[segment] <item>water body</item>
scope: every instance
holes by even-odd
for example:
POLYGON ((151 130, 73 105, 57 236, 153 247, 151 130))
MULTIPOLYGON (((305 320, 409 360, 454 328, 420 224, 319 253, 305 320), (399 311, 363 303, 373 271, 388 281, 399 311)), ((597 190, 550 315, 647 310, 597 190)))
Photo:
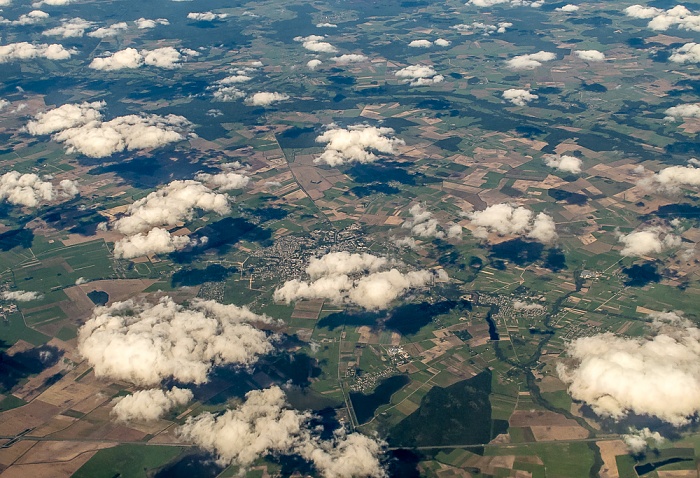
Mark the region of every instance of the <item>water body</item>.
POLYGON ((663 466, 670 464, 689 461, 694 461, 690 458, 670 458, 659 462, 649 463, 642 465, 635 466, 635 470, 639 476, 649 473, 663 466))
POLYGON ((493 305, 491 309, 486 316, 485 319, 488 324, 489 328, 489 332, 490 340, 497 341, 501 339, 497 331, 495 322, 492 317, 492 314, 498 312, 499 308, 497 305, 493 305))
POLYGON ((109 300, 109 294, 103 291, 95 290, 87 293, 88 298, 97 306, 102 306, 106 305, 109 300))
POLYGON ((202 453, 185 456, 173 463, 165 467, 155 474, 155 478, 186 478, 197 477, 206 478, 210 477, 213 478, 219 475, 225 468, 217 464, 211 455, 202 453))
POLYGON ((382 405, 390 403, 391 396, 410 382, 408 375, 396 375, 385 379, 378 385, 372 393, 368 395, 352 391, 349 395, 359 424, 364 424, 373 418, 376 410, 382 405))

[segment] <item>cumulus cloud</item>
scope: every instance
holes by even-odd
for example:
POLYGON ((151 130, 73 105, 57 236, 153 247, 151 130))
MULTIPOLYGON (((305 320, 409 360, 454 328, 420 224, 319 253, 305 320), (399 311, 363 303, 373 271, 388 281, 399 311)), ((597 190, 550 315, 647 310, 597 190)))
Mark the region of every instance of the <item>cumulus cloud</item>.
POLYGON ((163 391, 159 389, 155 389, 141 390, 129 395, 115 399, 113 402, 114 405, 111 413, 119 421, 127 422, 130 421, 153 421, 159 419, 172 409, 186 404, 193 398, 193 394, 190 390, 174 387, 167 391, 163 391))
POLYGON ((507 60, 506 64, 507 68, 514 70, 533 70, 542 65, 543 62, 547 62, 556 59, 556 55, 550 52, 540 51, 539 52, 532 54, 519 55, 507 60))
POLYGON ((152 386, 171 378, 184 383, 205 383, 211 369, 216 366, 230 364, 248 366, 256 362, 260 356, 272 352, 272 337, 250 324, 257 323, 273 323, 269 317, 251 312, 248 308, 221 304, 210 300, 194 299, 187 308, 177 304, 169 297, 165 297, 155 304, 134 301, 116 302, 108 307, 97 307, 92 316, 78 331, 78 351, 94 368, 95 376, 116 380, 123 380, 142 386, 152 386))
POLYGON ((180 436, 217 455, 219 464, 233 464, 247 467, 259 458, 269 455, 297 455, 313 464, 319 474, 327 478, 348 478, 358 476, 385 477, 378 458, 383 443, 358 433, 348 433, 343 429, 336 430, 332 439, 322 439, 311 425, 312 415, 308 412, 301 412, 291 409, 287 403, 284 393, 278 386, 247 393, 245 401, 236 409, 230 409, 220 415, 204 413, 187 421, 178 431, 180 436))
POLYGON ((624 12, 628 16, 641 19, 650 19, 647 26, 652 30, 661 31, 665 31, 672 27, 675 27, 682 30, 700 32, 700 15, 694 14, 687 8, 681 4, 667 10, 650 7, 644 7, 640 5, 634 5, 629 7, 625 8, 624 12))
POLYGON ((403 140, 393 137, 394 130, 390 128, 364 125, 357 125, 346 128, 341 128, 335 125, 330 125, 326 131, 315 139, 317 143, 326 143, 324 154, 315 159, 315 163, 323 163, 332 166, 337 166, 349 163, 358 162, 364 164, 374 162, 379 159, 374 151, 392 156, 398 152, 398 147, 405 144, 403 140))
POLYGON ((205 12, 192 12, 188 13, 187 18, 191 20, 207 22, 212 22, 216 20, 221 20, 227 18, 229 14, 219 14, 209 11, 205 12))
POLYGON ((582 160, 573 156, 564 155, 558 156, 552 155, 548 155, 544 157, 544 159, 546 165, 561 171, 575 174, 579 174, 582 170, 582 160))
POLYGON ((363 62, 369 60, 365 55, 357 54, 344 54, 337 57, 330 58, 335 62, 340 65, 345 65, 353 63, 363 62))
POLYGON ((314 70, 323 63, 322 62, 322 61, 317 59, 313 59, 307 62, 307 66, 310 70, 314 70))
POLYGON ((426 286, 432 282, 434 275, 426 270, 414 271, 403 273, 394 267, 388 270, 393 264, 387 259, 369 254, 352 254, 345 252, 339 252, 312 259, 306 271, 311 281, 303 281, 296 279, 286 281, 283 286, 275 291, 274 296, 275 300, 289 303, 302 299, 322 298, 338 303, 345 303, 357 305, 366 309, 383 309, 388 307, 390 303, 411 289, 426 286))
MULTIPOLYGON (((0 23, 5 23, 15 25, 30 25, 37 24, 42 22, 50 16, 49 14, 40 10, 33 10, 26 14, 22 14, 17 20, 12 21, 4 19, 0 19, 0 23)), ((2 6, 1 2, 0 6, 2 6)))
POLYGON ((216 174, 200 173, 196 175, 195 179, 204 183, 213 189, 216 189, 220 191, 228 191, 236 189, 241 189, 247 186, 250 181, 249 177, 238 173, 230 172, 216 174))
POLYGON ((100 39, 115 36, 119 34, 128 29, 128 24, 125 22, 120 22, 111 25, 107 27, 102 27, 95 30, 87 34, 89 37, 100 38, 100 39))
POLYGON ((165 254, 184 249, 188 246, 193 245, 190 239, 186 236, 174 236, 168 231, 164 229, 156 227, 146 232, 141 232, 126 237, 115 242, 113 254, 118 258, 129 259, 157 254, 165 254))
POLYGON ((507 29, 513 26, 513 23, 509 22, 500 22, 494 25, 481 22, 474 22, 471 24, 460 24, 452 26, 451 28, 463 33, 472 32, 480 32, 487 36, 496 33, 505 33, 507 29))
POLYGON ((539 8, 544 4, 544 0, 528 1, 530 0, 469 0, 465 5, 470 5, 478 7, 489 7, 497 5, 506 5, 515 7, 519 6, 523 6, 535 8, 539 8))
POLYGON ((640 454, 645 452, 650 446, 655 449, 666 440, 664 438, 659 432, 653 432, 648 428, 646 427, 640 430, 630 428, 629 433, 623 435, 622 438, 629 450, 633 454, 640 454))
POLYGON ((138 29, 149 29, 154 28, 158 25, 169 25, 170 21, 164 18, 152 19, 147 19, 142 17, 134 21, 138 29))
POLYGON ((589 61, 594 62, 604 61, 606 57, 602 52, 595 50, 578 50, 574 52, 576 56, 585 61, 589 61))
POLYGON ((125 69, 132 69, 140 67, 144 65, 157 67, 167 69, 173 69, 181 66, 181 61, 191 56, 196 56, 200 55, 196 51, 187 49, 178 50, 172 47, 164 47, 151 50, 143 50, 139 51, 133 48, 127 48, 103 57, 94 58, 89 67, 93 69, 111 71, 125 69))
POLYGON ((669 59, 674 62, 683 64, 686 63, 700 63, 700 44, 692 42, 691 43, 687 43, 679 48, 675 49, 669 59))
POLYGON ((77 0, 41 0, 43 1, 35 2, 31 5, 33 6, 31 7, 38 8, 43 5, 58 6, 64 6, 72 3, 77 0))
POLYGON ((252 106, 268 106, 272 104, 290 99, 289 95, 277 92, 258 92, 251 95, 246 98, 245 103, 252 106))
POLYGON ((31 135, 41 135, 52 134, 53 140, 66 145, 68 153, 77 152, 94 158, 105 157, 120 151, 154 148, 183 140, 192 124, 183 117, 175 115, 162 116, 141 114, 117 117, 109 121, 103 121, 101 111, 105 106, 104 102, 85 103, 79 104, 66 104, 47 112, 37 114, 34 120, 28 122, 26 129, 31 135))
POLYGON ((429 48, 433 45, 431 41, 423 39, 417 39, 419 40, 414 40, 409 43, 408 46, 414 48, 429 48))
POLYGON ((700 185, 700 168, 695 167, 695 165, 690 161, 688 166, 673 166, 665 168, 651 176, 646 177, 638 181, 638 185, 649 190, 666 194, 677 194, 684 188, 690 188, 697 189, 700 185))
POLYGON ((300 36, 294 37, 294 41, 301 42, 303 47, 308 50, 313 52, 322 53, 335 53, 339 50, 329 43, 325 41, 325 37, 318 35, 311 35, 306 37, 300 36))
POLYGON ((51 182, 42 180, 37 174, 22 174, 17 171, 11 171, 0 176, 0 201, 5 201, 11 204, 29 207, 36 207, 42 202, 48 202, 63 198, 70 198, 78 195, 77 183, 70 180, 64 180, 59 183, 58 187, 54 186, 51 182))
POLYGON ((336 24, 325 22, 321 23, 316 24, 316 27, 319 28, 337 28, 337 24, 336 24))
POLYGON ((403 83, 408 83, 412 86, 422 86, 437 83, 444 81, 444 76, 437 73, 432 66, 422 65, 411 65, 396 71, 395 76, 401 79, 403 83))
POLYGON ((451 45, 451 41, 442 38, 438 38, 440 39, 436 39, 433 43, 437 46, 444 47, 450 46, 451 45))
POLYGON ((96 24, 94 22, 88 21, 79 17, 61 20, 61 25, 47 30, 42 33, 45 36, 58 36, 64 38, 68 38, 81 37, 85 34, 86 30, 93 28, 96 24))
POLYGON ((40 299, 44 297, 41 293, 33 291, 28 291, 18 290, 16 291, 6 291, 2 292, 1 296, 3 300, 9 301, 22 302, 26 302, 40 299))
POLYGON ((700 118, 700 102, 695 104, 683 104, 666 109, 664 113, 667 115, 665 119, 668 120, 674 120, 677 118, 700 118))
POLYGON ((579 338, 567 344, 567 353, 574 363, 570 365, 560 362, 557 366, 557 374, 568 386, 568 391, 574 399, 586 402, 597 414, 617 420, 624 418, 630 412, 640 415, 652 416, 676 426, 686 425, 700 410, 700 330, 678 312, 651 313, 651 336, 640 338, 619 337, 609 332, 588 337, 579 338))
POLYGON ((544 213, 535 214, 530 210, 523 207, 517 207, 503 203, 490 206, 483 210, 470 213, 468 217, 475 228, 474 235, 481 239, 487 239, 490 233, 495 233, 501 236, 510 235, 520 236, 535 240, 546 244, 555 241, 558 237, 555 230, 555 224, 552 217, 544 213))
POLYGON ((568 4, 561 7, 556 8, 556 11, 566 12, 569 13, 578 11, 580 8, 579 6, 571 4, 568 4))
POLYGON ((623 257, 639 257, 646 256, 650 254, 658 254, 667 249, 679 247, 681 244, 681 238, 668 232, 665 228, 656 226, 648 228, 630 233, 625 235, 619 235, 618 240, 624 246, 620 253, 623 257))
POLYGON ((542 305, 518 300, 513 300, 513 309, 521 311, 542 311, 545 309, 542 305))
POLYGON ((517 106, 526 106, 530 102, 539 98, 539 96, 531 93, 529 90, 519 89, 508 89, 503 92, 502 97, 506 100, 517 106))
POLYGON ((422 237, 430 237, 445 238, 445 231, 442 230, 437 220, 433 217, 433 213, 429 211, 419 204, 414 204, 408 211, 412 218, 403 223, 403 228, 411 230, 412 235, 422 237))
POLYGON ((0 46, 0 63, 6 63, 15 60, 24 60, 36 58, 43 58, 53 60, 66 60, 72 58, 70 57, 78 52, 73 49, 67 49, 59 44, 35 44, 24 42, 18 42, 0 46))
POLYGON ((155 227, 173 226, 182 221, 192 219, 195 209, 214 212, 221 215, 229 212, 229 199, 227 195, 215 192, 200 182, 189 180, 178 180, 170 183, 131 204, 128 208, 125 216, 117 220, 113 225, 116 230, 126 235, 132 235, 150 230, 155 227))

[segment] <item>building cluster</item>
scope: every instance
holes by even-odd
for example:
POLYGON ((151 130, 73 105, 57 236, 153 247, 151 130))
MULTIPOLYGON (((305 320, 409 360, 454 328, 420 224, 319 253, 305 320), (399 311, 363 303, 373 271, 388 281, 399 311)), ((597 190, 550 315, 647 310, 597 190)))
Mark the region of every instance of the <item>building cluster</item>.
POLYGON ((340 231, 328 230, 316 230, 304 235, 288 235, 277 239, 273 245, 251 252, 251 257, 257 259, 249 272, 253 274, 257 280, 270 281, 287 280, 303 276, 311 257, 319 257, 332 252, 349 252, 356 253, 367 252, 368 248, 359 226, 354 224, 340 231))

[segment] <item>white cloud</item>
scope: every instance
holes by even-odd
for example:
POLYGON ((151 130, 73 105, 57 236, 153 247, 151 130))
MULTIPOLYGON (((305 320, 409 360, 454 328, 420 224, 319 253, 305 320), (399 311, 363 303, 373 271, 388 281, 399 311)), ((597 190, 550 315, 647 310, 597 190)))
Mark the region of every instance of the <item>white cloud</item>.
POLYGON ((565 155, 560 156, 548 155, 544 157, 544 159, 546 165, 561 171, 575 174, 579 174, 582 170, 582 160, 573 156, 565 155))
POLYGON ((115 242, 114 249, 114 256, 118 258, 129 259, 157 254, 166 254, 183 249, 192 244, 191 240, 186 236, 174 236, 168 231, 159 227, 155 227, 147 232, 141 232, 126 237, 115 242))
POLYGON ((665 228, 659 227, 651 227, 646 229, 635 231, 625 235, 619 235, 618 241, 624 245, 620 253, 623 257, 639 257, 646 256, 650 254, 658 254, 667 249, 679 247, 681 244, 681 238, 668 232, 665 228))
POLYGON ((414 40, 409 43, 408 46, 414 48, 428 48, 432 47, 433 43, 431 41, 423 39, 418 39, 420 40, 414 40))
POLYGON ((40 10, 33 10, 26 14, 22 14, 18 19, 13 21, 2 19, 0 19, 0 23, 6 23, 14 25, 30 25, 37 24, 42 22, 50 16, 49 14, 40 10))
POLYGON ((43 32, 43 35, 48 36, 57 36, 65 38, 82 37, 85 33, 85 31, 94 27, 95 23, 81 18, 77 17, 76 18, 66 19, 62 20, 60 26, 49 29, 43 32))
POLYGON ((144 59, 141 53, 137 50, 133 48, 127 48, 103 57, 98 57, 93 59, 89 66, 92 69, 107 71, 112 71, 124 69, 133 69, 141 67, 144 63, 144 59))
POLYGON ((691 43, 687 43, 681 47, 674 50, 672 54, 669 58, 669 60, 674 62, 683 64, 686 63, 700 63, 700 44, 692 42, 691 43))
POLYGON ((217 455, 218 461, 221 465, 235 464, 245 467, 251 465, 259 458, 269 455, 298 455, 313 464, 319 475, 327 478, 386 477, 378 458, 383 443, 358 433, 348 433, 342 428, 335 432, 332 439, 322 439, 309 421, 313 418, 309 412, 301 412, 291 409, 287 403, 284 393, 279 387, 274 386, 268 389, 252 391, 246 394, 246 400, 236 409, 230 409, 219 416, 208 412, 188 420, 178 431, 180 436, 217 455))
POLYGON ((89 37, 100 38, 100 39, 115 36, 119 34, 128 29, 128 24, 125 22, 120 22, 111 25, 107 27, 102 27, 95 30, 87 34, 89 37))
POLYGON ((187 18, 193 20, 198 21, 202 21, 211 22, 216 20, 220 20, 228 17, 228 14, 219 14, 208 11, 206 12, 192 12, 188 13, 187 18))
POLYGON ((480 32, 487 36, 496 33, 505 33, 507 29, 513 26, 513 23, 509 22, 500 22, 494 25, 481 22, 474 22, 471 24, 460 24, 449 27, 463 33, 474 32, 480 32))
POLYGON ((624 13, 628 16, 635 18, 643 19, 647 19, 652 18, 658 15, 664 11, 658 8, 650 7, 644 7, 640 5, 636 4, 628 7, 624 9, 624 13))
POLYGON ((560 11, 569 13, 578 11, 581 7, 572 4, 568 4, 561 7, 557 8, 556 7, 556 11, 560 11))
POLYGON ((631 454, 637 454, 644 453, 649 447, 656 448, 665 441, 659 432, 652 432, 649 428, 645 427, 644 429, 638 430, 630 428, 629 433, 623 435, 622 437, 631 454))
POLYGON ((355 63, 367 61, 369 59, 365 55, 357 54, 344 54, 337 57, 330 58, 335 62, 340 65, 346 65, 351 63, 355 63))
POLYGON ((567 354, 576 362, 571 366, 562 362, 557 365, 558 376, 568 385, 568 391, 574 399, 586 402, 597 414, 617 420, 624 418, 629 413, 652 416, 677 426, 687 425, 700 410, 700 330, 676 312, 652 313, 652 335, 644 338, 629 338, 607 333, 577 339, 567 345, 567 354))
POLYGON ((408 83, 412 86, 422 86, 437 83, 444 81, 444 76, 436 73, 432 66, 422 65, 411 65, 396 71, 395 76, 401 79, 403 83, 408 83))
POLYGON ((33 291, 28 291, 18 290, 16 291, 4 291, 1 295, 2 299, 7 301, 26 302, 40 299, 44 297, 41 293, 33 291))
POLYGON ((215 100, 225 102, 229 102, 246 97, 246 93, 236 87, 230 86, 220 86, 215 89, 213 93, 215 100))
POLYGON ((35 58, 43 58, 53 60, 67 60, 78 51, 71 49, 67 49, 59 44, 33 44, 25 42, 18 42, 0 46, 0 63, 6 63, 15 60, 23 60, 35 58))
POLYGON ((666 194, 676 194, 680 192, 682 188, 692 188, 697 189, 700 185, 700 168, 695 167, 691 162, 689 166, 673 166, 665 168, 653 175, 642 179, 637 184, 646 189, 666 194))
POLYGON ((307 66, 310 70, 314 70, 323 63, 322 62, 322 61, 317 59, 312 59, 307 62, 307 66))
POLYGON ((258 92, 251 95, 246 98, 245 103, 249 105, 256 106, 268 106, 272 104, 290 99, 289 95, 281 93, 275 92, 258 92))
POLYGON ((38 8, 43 5, 56 6, 64 6, 72 3, 76 1, 77 0, 41 0, 43 1, 36 2, 32 4, 32 7, 37 8, 38 8))
POLYGON ((495 233, 501 236, 510 235, 521 236, 545 243, 551 243, 558 237, 555 231, 555 224, 552 217, 544 213, 540 213, 535 216, 532 211, 521 206, 516 207, 503 203, 490 206, 483 210, 470 213, 469 218, 472 225, 477 227, 473 234, 480 239, 487 239, 490 233, 495 233))
POLYGON ((174 387, 170 390, 165 392, 159 389, 153 389, 141 390, 127 396, 116 398, 112 403, 114 404, 111 414, 115 416, 118 421, 128 422, 129 421, 153 421, 159 419, 172 409, 186 404, 193 398, 193 394, 190 390, 174 387))
POLYGON ((451 45, 451 41, 442 38, 438 38, 440 39, 436 39, 433 43, 437 46, 444 47, 450 46, 451 45))
POLYGON ((469 0, 465 5, 470 5, 478 7, 489 7, 497 5, 506 5, 515 7, 519 6, 523 6, 535 8, 539 8, 544 4, 544 0, 529 1, 527 0, 469 0))
POLYGON ((210 300, 194 299, 188 307, 176 304, 170 297, 164 297, 156 304, 134 301, 116 302, 108 307, 97 307, 92 316, 78 331, 78 351, 94 368, 95 376, 116 380, 122 380, 143 386, 156 385, 169 378, 185 383, 205 383, 211 369, 216 366, 230 364, 245 366, 255 363, 259 357, 272 351, 271 337, 254 327, 250 323, 271 323, 273 319, 253 313, 248 308, 220 304, 210 300))
POLYGON ((275 291, 274 296, 275 300, 289 303, 302 299, 322 298, 338 303, 345 303, 357 305, 366 309, 383 309, 388 307, 390 303, 411 289, 426 286, 432 282, 434 275, 426 270, 414 271, 403 273, 396 268, 381 270, 390 267, 392 263, 384 258, 366 254, 351 254, 342 252, 340 253, 330 253, 323 257, 311 260, 307 272, 311 280, 307 282, 296 279, 286 281, 283 286, 275 291))
POLYGON ((182 59, 182 55, 179 51, 172 47, 164 47, 151 50, 144 50, 141 52, 144 58, 144 61, 146 65, 158 67, 160 68, 171 69, 179 67, 182 59))
POLYGON ((650 29, 658 31, 666 31, 671 27, 675 27, 682 30, 700 32, 700 15, 694 14, 687 8, 682 5, 678 5, 665 11, 657 8, 649 7, 644 7, 640 5, 635 5, 625 8, 624 12, 628 16, 641 19, 650 19, 648 26, 650 29))
POLYGON ((545 309, 542 305, 518 300, 513 300, 513 309, 521 311, 542 311, 545 309))
POLYGON ((590 61, 595 62, 604 61, 606 57, 602 52, 595 50, 578 50, 574 52, 576 56, 585 61, 590 61))
POLYGON ((191 125, 184 117, 173 115, 162 116, 154 115, 130 115, 118 117, 103 123, 100 110, 105 107, 105 102, 92 102, 94 103, 67 104, 44 113, 37 114, 34 120, 28 122, 27 131, 33 135, 53 134, 52 138, 58 142, 66 144, 68 153, 77 152, 96 158, 103 157, 126 150, 148 149, 183 140, 191 125))
POLYGON ((418 247, 416 240, 412 237, 410 236, 406 236, 406 237, 394 240, 394 244, 398 247, 406 247, 413 250, 417 249, 418 247))
POLYGON ((361 125, 357 125, 346 128, 341 128, 335 125, 330 125, 326 131, 315 139, 317 143, 327 143, 323 154, 315 159, 315 163, 323 163, 332 166, 337 166, 353 162, 366 163, 376 162, 379 158, 374 151, 392 156, 398 152, 398 147, 405 144, 403 140, 393 137, 394 130, 390 128, 361 125))
POLYGON ((11 204, 19 205, 29 207, 36 207, 42 202, 49 202, 61 198, 68 198, 76 196, 78 193, 77 185, 74 181, 66 180, 61 181, 56 188, 51 182, 40 179, 38 175, 34 174, 22 174, 16 171, 10 171, 0 177, 0 201, 5 201, 11 204))
POLYGON ((334 46, 327 42, 323 41, 326 38, 323 36, 315 35, 311 35, 306 37, 298 36, 294 38, 294 41, 301 42, 303 47, 308 50, 313 52, 324 53, 336 53, 338 50, 334 46))
POLYGON ((539 96, 531 93, 529 90, 519 89, 508 89, 503 92, 502 97, 506 100, 517 106, 526 106, 530 102, 539 98, 539 96))
POLYGON ((336 24, 325 22, 321 23, 316 24, 316 27, 319 28, 337 28, 337 24, 336 24))
POLYGON ((176 180, 131 204, 128 208, 125 216, 117 220, 113 225, 116 230, 126 235, 132 235, 145 232, 155 227, 173 226, 182 221, 192 219, 195 209, 214 212, 221 215, 228 213, 230 209, 228 195, 220 193, 216 193, 198 181, 186 180, 176 180))
POLYGON ((217 83, 223 85, 238 84, 247 82, 253 79, 249 75, 238 74, 229 76, 217 81, 217 83))
POLYGON ((167 19, 163 18, 153 19, 147 19, 142 17, 134 21, 138 29, 147 29, 154 28, 158 25, 168 25, 171 23, 167 19))
POLYGON ((528 54, 516 56, 511 59, 507 60, 506 64, 507 68, 515 70, 533 70, 542 65, 543 62, 547 62, 556 59, 556 55, 550 52, 540 51, 534 54, 528 54))
POLYGON ((406 221, 401 227, 411 230, 412 235, 422 237, 429 237, 444 238, 446 235, 444 231, 440 228, 438 221, 434 218, 432 213, 416 202, 409 210, 412 219, 406 221))
POLYGON ((230 172, 225 172, 223 173, 215 174, 201 173, 197 174, 195 179, 209 185, 212 189, 216 189, 220 191, 228 191, 236 189, 241 189, 247 186, 250 181, 249 177, 238 173, 230 172))
POLYGON ((668 120, 674 120, 677 118, 700 118, 700 102, 695 104, 683 104, 666 109, 664 113, 667 115, 665 119, 668 120))

